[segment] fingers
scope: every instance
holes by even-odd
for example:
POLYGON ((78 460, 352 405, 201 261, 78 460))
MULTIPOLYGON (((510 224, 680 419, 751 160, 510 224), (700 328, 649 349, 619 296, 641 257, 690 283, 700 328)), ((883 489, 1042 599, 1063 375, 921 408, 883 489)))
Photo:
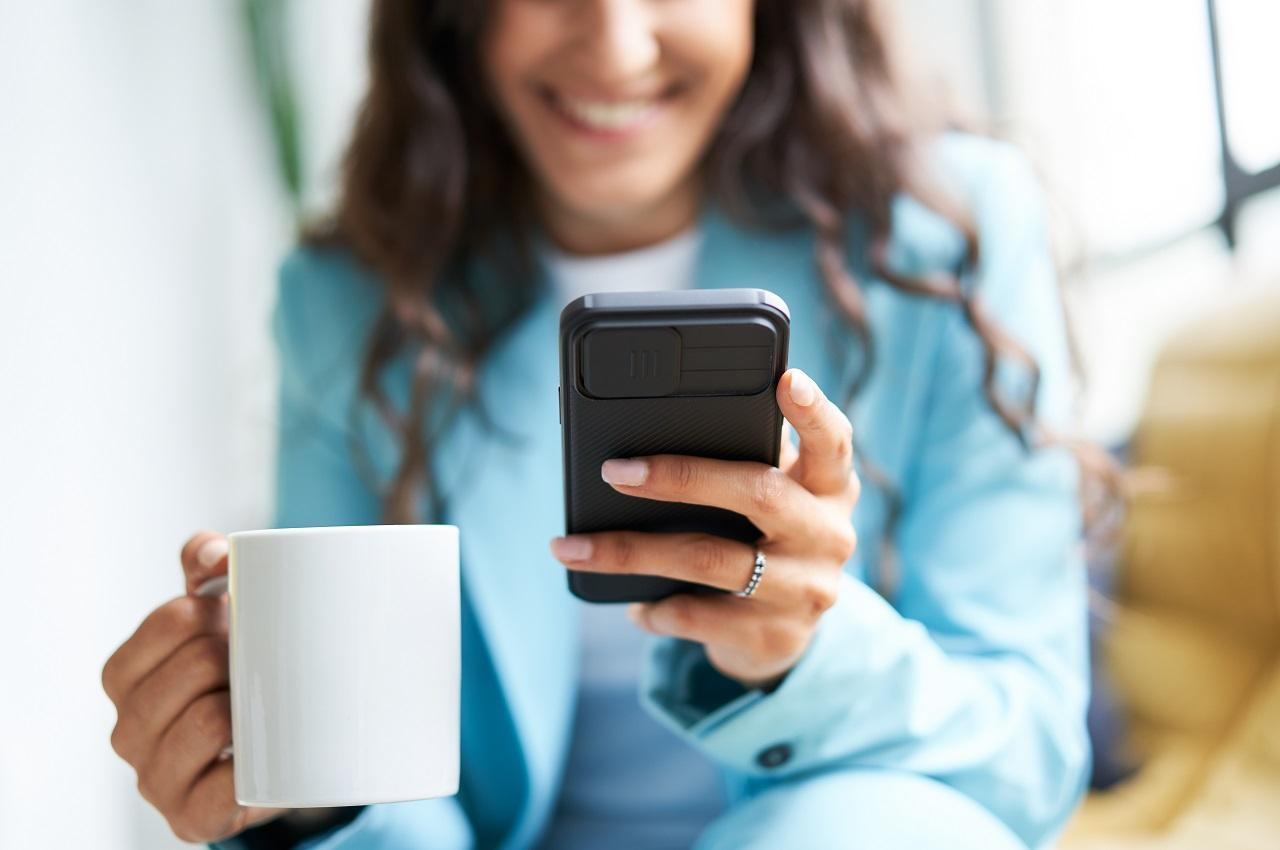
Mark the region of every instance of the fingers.
POLYGON ((256 824, 280 815, 285 809, 242 806, 236 802, 233 777, 234 766, 232 761, 217 761, 196 779, 180 808, 170 820, 170 824, 178 838, 194 843, 212 843, 236 834, 256 824))
MULTIPOLYGON (((568 568, 589 572, 662 576, 736 592, 744 589, 754 570, 755 546, 711 535, 696 533, 654 533, 621 531, 570 535, 551 540, 551 552, 568 568)), ((768 544, 762 544, 766 567, 750 603, 754 611, 763 605, 779 607, 803 618, 815 619, 833 603, 838 581, 838 570, 812 568, 768 544)), ((850 523, 844 522, 839 533, 830 530, 822 540, 811 540, 810 553, 838 566, 849 559, 857 542, 850 523)))
POLYGON ((102 685, 109 698, 119 706, 142 679, 188 640, 202 634, 227 635, 227 602, 225 597, 207 599, 184 596, 173 599, 151 612, 142 622, 132 636, 125 641, 107 661, 102 672, 102 685))
POLYGON ((852 426, 843 412, 822 394, 815 382, 797 368, 784 373, 776 395, 781 411, 800 439, 797 451, 784 431, 778 468, 756 463, 672 455, 610 459, 601 466, 602 478, 620 492, 651 499, 721 507, 747 516, 769 539, 803 536, 818 530, 823 523, 810 522, 814 497, 836 497, 843 513, 855 505, 861 488, 852 468, 852 426))
POLYGON ((216 762, 199 775, 169 823, 179 839, 194 843, 207 843, 242 831, 249 825, 245 822, 251 810, 239 805, 234 798, 234 764, 230 761, 216 762))
POLYGON ((703 596, 685 593, 672 595, 660 601, 651 603, 633 603, 628 606, 628 616, 638 625, 650 633, 674 636, 705 644, 732 644, 745 647, 756 639, 756 622, 743 617, 740 606, 745 602, 734 597, 716 596, 703 596))
POLYGON ((180 555, 188 594, 165 603, 151 613, 105 663, 102 673, 102 687, 118 708, 118 720, 110 738, 113 748, 137 770, 139 792, 162 813, 179 839, 194 843, 215 842, 281 814, 285 809, 240 807, 234 799, 233 762, 220 756, 232 739, 227 648, 227 599, 224 588, 211 598, 202 598, 199 589, 208 582, 224 581, 227 570, 227 541, 222 535, 203 531, 186 542, 180 555))
POLYGON ((205 694, 188 704, 161 737, 152 756, 139 771, 139 789, 145 798, 163 812, 176 811, 202 773, 218 759, 218 754, 231 740, 230 693, 224 689, 205 694))
POLYGON ((209 579, 219 576, 226 576, 227 570, 228 543, 225 536, 213 531, 201 531, 190 538, 184 545, 180 554, 186 585, 186 593, 193 594, 209 579))
POLYGON ((173 756, 164 760, 156 758, 145 772, 139 771, 139 789, 164 814, 177 837, 190 843, 209 843, 229 837, 257 824, 276 817, 287 810, 279 808, 242 806, 235 800, 233 760, 218 759, 213 742, 224 735, 229 740, 229 696, 226 690, 207 695, 184 714, 166 739, 166 747, 159 751, 173 756))
POLYGON ((551 542, 552 553, 571 569, 591 572, 659 576, 693 582, 726 590, 742 590, 752 572, 754 560, 754 546, 707 534, 685 533, 604 532, 555 538, 551 542))
POLYGON ((112 735, 112 744, 117 753, 129 763, 137 765, 145 764, 163 734, 188 705, 206 693, 227 688, 229 683, 228 648, 225 636, 217 634, 201 634, 185 642, 158 666, 143 678, 121 704, 119 720, 112 735))
POLYGON ((777 390, 777 400, 784 417, 794 426, 800 441, 798 457, 788 473, 810 492, 820 496, 843 494, 852 487, 852 426, 843 411, 826 397, 814 381, 801 371, 793 368, 784 373, 777 390))
POLYGON ((744 515, 770 539, 788 536, 796 537, 821 532, 826 525, 813 517, 814 497, 781 469, 757 462, 733 461, 677 455, 654 455, 643 458, 610 459, 602 465, 602 477, 622 493, 656 500, 713 506, 727 509, 744 515))
POLYGON ((733 597, 692 594, 676 594, 654 603, 639 603, 629 606, 628 614, 638 626, 651 633, 675 637, 704 644, 709 660, 719 671, 749 687, 762 686, 783 674, 803 652, 812 636, 812 628, 801 619, 778 616, 759 606, 751 607, 756 600, 744 600, 733 597))

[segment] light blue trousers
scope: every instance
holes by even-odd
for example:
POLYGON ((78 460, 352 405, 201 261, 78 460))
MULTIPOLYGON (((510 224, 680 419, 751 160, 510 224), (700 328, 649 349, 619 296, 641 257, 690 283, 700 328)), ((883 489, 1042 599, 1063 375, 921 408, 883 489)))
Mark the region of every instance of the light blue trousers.
POLYGON ((702 834, 694 850, 783 850, 790 848, 821 850, 1027 850, 1026 845, 982 806, 949 786, 921 776, 897 772, 870 770, 842 770, 802 777, 773 784, 734 805, 702 834))

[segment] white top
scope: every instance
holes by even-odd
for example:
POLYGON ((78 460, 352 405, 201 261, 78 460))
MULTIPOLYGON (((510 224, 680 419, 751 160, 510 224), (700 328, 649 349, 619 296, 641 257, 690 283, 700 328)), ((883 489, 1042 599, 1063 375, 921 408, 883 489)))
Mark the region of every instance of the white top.
MULTIPOLYGON (((582 655, 578 704, 566 772, 556 811, 540 846, 562 850, 614 847, 642 850, 691 846, 699 833, 725 808, 725 801, 719 776, 713 763, 647 714, 639 704, 638 677, 650 637, 627 619, 624 605, 582 603, 582 655)), ((588 292, 692 288, 701 234, 692 228, 653 246, 617 254, 591 257, 571 256, 545 244, 541 249, 562 306, 588 292)))
POLYGON ((693 288, 695 268, 702 235, 696 228, 690 228, 666 240, 643 248, 608 255, 582 256, 568 254, 545 242, 540 247, 544 261, 563 305, 586 293, 611 291, 618 292, 693 288))

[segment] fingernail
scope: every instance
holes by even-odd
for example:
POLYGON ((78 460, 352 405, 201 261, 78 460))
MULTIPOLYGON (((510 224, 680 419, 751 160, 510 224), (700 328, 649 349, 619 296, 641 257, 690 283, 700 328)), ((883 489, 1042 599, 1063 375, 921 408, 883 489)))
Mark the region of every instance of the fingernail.
POLYGON ((560 560, 579 561, 588 559, 592 551, 592 544, 589 538, 581 536, 570 535, 551 539, 551 548, 554 555, 560 560))
POLYGON ((647 477, 648 469, 648 463, 640 459, 611 459, 604 462, 601 469, 602 479, 609 483, 634 486, 643 484, 647 477))
POLYGON ((794 371, 792 375, 789 392, 793 402, 801 406, 807 406, 815 400, 817 393, 817 388, 813 381, 801 371, 794 371))
POLYGON ((228 592, 228 577, 224 575, 211 578, 205 581, 194 591, 194 595, 198 597, 215 597, 223 595, 228 592))
POLYGON ((228 552, 228 544, 225 538, 213 538, 202 545, 196 554, 196 560, 203 567, 212 569, 228 552))
POLYGON ((626 615, 635 625, 642 625, 642 603, 630 603, 626 609, 626 615))

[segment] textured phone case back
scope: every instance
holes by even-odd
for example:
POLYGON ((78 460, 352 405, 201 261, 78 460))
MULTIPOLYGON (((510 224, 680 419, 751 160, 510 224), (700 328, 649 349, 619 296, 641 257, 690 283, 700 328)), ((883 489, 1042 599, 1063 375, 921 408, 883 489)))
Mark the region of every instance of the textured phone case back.
MULTIPOLYGON (((718 508, 645 499, 619 493, 601 479, 600 468, 605 459, 668 453, 777 464, 782 418, 775 399, 776 383, 785 369, 789 325, 785 303, 764 290, 743 289, 588 295, 568 305, 561 315, 561 413, 565 458, 566 529, 569 533, 614 530, 706 532, 751 543, 761 534, 743 515, 718 508), (629 397, 630 387, 653 394, 648 397, 629 397)), ((578 597, 597 602, 647 601, 703 586, 659 577, 616 575, 569 571, 569 586, 578 597)), ((750 560, 744 557, 744 583, 750 572, 750 560)))

